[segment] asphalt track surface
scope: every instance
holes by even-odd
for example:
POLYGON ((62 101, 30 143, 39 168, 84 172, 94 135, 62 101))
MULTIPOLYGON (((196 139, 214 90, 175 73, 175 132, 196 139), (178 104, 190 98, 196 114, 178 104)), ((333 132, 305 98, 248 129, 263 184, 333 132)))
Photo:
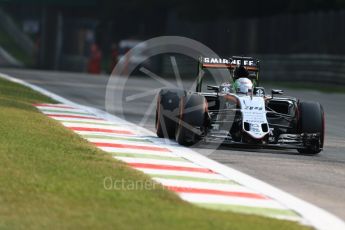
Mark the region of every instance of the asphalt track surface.
MULTIPOLYGON (((208 157, 236 169, 269 183, 281 189, 320 207, 332 213, 345 220, 345 114, 345 94, 328 94, 307 90, 286 90, 286 94, 306 100, 318 101, 323 105, 326 116, 326 137, 324 151, 316 156, 307 156, 298 154, 293 150, 285 150, 281 151, 257 149, 239 149, 222 146, 213 152, 208 157)), ((105 110, 105 92, 109 77, 105 75, 95 76, 95 75, 27 70, 9 69, 0 69, 0 73, 5 73, 41 87, 75 102, 105 110)), ((154 101, 154 90, 160 87, 164 87, 163 83, 146 76, 132 77, 126 82, 125 89, 117 85, 111 88, 123 92, 125 96, 123 101, 116 101, 116 110, 110 112, 120 115, 119 111, 123 108, 125 120, 141 125, 154 131, 154 114, 152 101, 154 101), (148 96, 144 96, 148 92, 153 92, 148 96)), ((192 83, 191 81, 184 81, 184 87, 189 88, 192 83)), ((193 150, 203 153, 203 148, 196 148, 193 150)), ((175 80, 171 80, 172 84, 176 84, 175 80)))

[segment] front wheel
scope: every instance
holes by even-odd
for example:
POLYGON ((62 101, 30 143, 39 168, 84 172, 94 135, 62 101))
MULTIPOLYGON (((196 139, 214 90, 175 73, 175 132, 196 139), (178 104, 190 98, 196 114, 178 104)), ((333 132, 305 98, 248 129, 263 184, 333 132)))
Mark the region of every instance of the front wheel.
POLYGON ((205 97, 200 95, 196 95, 192 94, 181 98, 179 109, 179 120, 175 135, 176 137, 176 141, 181 145, 190 146, 198 142, 202 136, 204 130, 206 119, 206 109, 207 105, 205 97))
POLYGON ((157 101, 156 116, 156 120, 155 124, 157 136, 161 138, 175 138, 175 130, 177 125, 178 115, 178 110, 179 106, 180 98, 186 94, 184 90, 180 89, 175 89, 165 88, 160 91, 158 95, 157 101))
POLYGON ((325 124, 324 121, 324 112, 322 107, 319 103, 313 102, 299 102, 299 129, 300 133, 307 133, 305 134, 317 133, 320 135, 319 140, 314 142, 304 148, 298 149, 298 152, 303 154, 314 155, 319 153, 322 151, 324 143, 325 124))

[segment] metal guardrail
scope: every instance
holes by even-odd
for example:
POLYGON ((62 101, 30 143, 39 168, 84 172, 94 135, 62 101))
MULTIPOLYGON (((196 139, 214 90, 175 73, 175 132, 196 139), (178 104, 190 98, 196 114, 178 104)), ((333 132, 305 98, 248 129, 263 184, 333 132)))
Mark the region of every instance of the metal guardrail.
POLYGON ((307 13, 285 14, 274 15, 268 17, 232 19, 216 19, 206 22, 193 22, 178 16, 178 14, 172 15, 169 19, 166 30, 167 34, 179 34, 190 38, 195 39, 211 48, 222 56, 229 54, 235 54, 239 55, 252 53, 263 54, 283 54, 304 53, 345 55, 345 48, 344 44, 345 36, 345 9, 335 9, 327 11, 312 11, 307 13))
POLYGON ((261 79, 266 80, 273 81, 277 80, 278 81, 307 82, 312 82, 326 84, 341 85, 345 86, 345 56, 310 54, 295 54, 291 55, 257 55, 261 61, 261 79))

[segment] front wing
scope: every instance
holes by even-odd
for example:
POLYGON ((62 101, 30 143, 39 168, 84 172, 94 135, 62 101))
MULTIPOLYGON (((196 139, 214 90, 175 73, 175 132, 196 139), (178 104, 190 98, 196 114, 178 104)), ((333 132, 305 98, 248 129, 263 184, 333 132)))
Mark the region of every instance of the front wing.
POLYGON ((204 141, 208 143, 214 143, 228 145, 236 147, 260 148, 273 149, 307 149, 311 147, 315 146, 315 144, 321 145, 321 135, 318 133, 305 133, 301 134, 284 134, 277 142, 273 143, 249 143, 233 141, 230 137, 226 136, 226 137, 223 136, 211 135, 204 138, 204 141))

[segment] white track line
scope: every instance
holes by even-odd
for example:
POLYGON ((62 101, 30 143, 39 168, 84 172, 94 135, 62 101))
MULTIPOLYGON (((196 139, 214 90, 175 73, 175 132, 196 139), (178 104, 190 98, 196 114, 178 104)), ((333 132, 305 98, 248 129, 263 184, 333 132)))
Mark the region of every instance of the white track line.
MULTIPOLYGON (((181 198, 187 201, 194 203, 208 203, 213 204, 217 203, 219 204, 238 205, 252 207, 268 208, 279 209, 284 209, 284 207, 279 203, 273 200, 263 200, 248 198, 234 197, 218 195, 199 194, 189 193, 178 193, 181 198)), ((289 208, 285 208, 287 211, 289 208)))
MULTIPOLYGON (((119 126, 113 124, 101 123, 94 124, 92 123, 81 123, 84 121, 80 121, 80 123, 76 122, 61 122, 64 126, 69 127, 93 128, 104 129, 113 130, 124 129, 119 126)), ((111 134, 110 132, 109 134, 111 134)))
POLYGON ((176 159, 180 159, 180 156, 175 155, 175 154, 163 152, 153 152, 155 151, 150 152, 146 151, 148 152, 136 151, 132 150, 132 151, 126 149, 122 149, 122 151, 119 150, 118 152, 107 152, 116 156, 116 154, 123 154, 121 153, 128 154, 132 154, 143 155, 143 157, 149 155, 165 157, 176 158, 176 159))
POLYGON ((147 150, 140 150, 127 148, 123 148, 107 147, 97 147, 106 152, 115 153, 120 153, 124 152, 129 153, 151 154, 156 154, 162 156, 171 156, 172 154, 178 157, 181 157, 177 155, 170 152, 155 151, 147 150))
POLYGON ((171 170, 152 169, 144 168, 135 168, 147 174, 163 175, 182 176, 192 177, 199 178, 209 179, 220 180, 229 181, 229 179, 224 177, 224 176, 217 174, 210 173, 196 172, 190 172, 171 170))
POLYGON ((43 112, 44 113, 48 113, 63 112, 80 113, 85 113, 85 110, 80 109, 76 108, 70 109, 52 107, 36 106, 36 108, 37 108, 43 112))
MULTIPOLYGON (((82 136, 85 135, 94 134, 98 135, 102 135, 109 134, 109 132, 99 131, 86 131, 72 130, 76 133, 77 133, 82 136)), ((128 131, 132 132, 127 134, 126 133, 122 133, 121 135, 129 137, 135 137, 135 133, 129 130, 121 129, 117 130, 120 131, 128 131)), ((117 131, 116 130, 112 130, 114 131, 114 134, 119 134, 115 132, 117 131)))
POLYGON ((178 161, 160 160, 143 158, 139 158, 123 157, 119 157, 115 155, 114 158, 123 161, 127 163, 133 163, 150 164, 166 166, 170 166, 187 167, 200 169, 198 168, 205 168, 190 162, 178 161))
MULTIPOLYGON (((156 147, 158 146, 154 144, 146 141, 145 143, 145 139, 141 139, 131 141, 129 140, 123 140, 111 139, 93 138, 86 138, 92 143, 99 143, 120 144, 137 145, 151 147, 156 147)), ((126 138, 132 138, 130 137, 126 136, 128 137, 126 138)), ((133 137, 134 139, 137 137, 133 137)))
POLYGON ((95 118, 97 117, 93 115, 88 113, 81 114, 79 113, 73 113, 58 111, 43 111, 41 110, 42 113, 48 115, 48 116, 55 115, 65 115, 69 116, 68 115, 80 116, 95 117, 95 118))
POLYGON ((65 120, 61 120, 63 121, 60 121, 63 125, 67 127, 72 126, 76 126, 82 124, 90 125, 94 124, 95 125, 99 125, 100 127, 117 126, 118 126, 118 124, 107 122, 99 121, 95 122, 89 121, 79 121, 75 120, 71 121, 65 120))
POLYGON ((60 121, 65 121, 76 122, 80 121, 87 122, 104 123, 105 124, 110 123, 104 120, 100 120, 90 119, 84 118, 80 119, 82 118, 65 117, 50 117, 53 119, 60 121))
POLYGON ((233 184, 216 183, 198 182, 183 180, 172 179, 152 178, 154 179, 158 182, 165 186, 184 187, 202 189, 214 189, 222 191, 243 192, 250 193, 254 193, 253 191, 245 187, 239 185, 233 184))

